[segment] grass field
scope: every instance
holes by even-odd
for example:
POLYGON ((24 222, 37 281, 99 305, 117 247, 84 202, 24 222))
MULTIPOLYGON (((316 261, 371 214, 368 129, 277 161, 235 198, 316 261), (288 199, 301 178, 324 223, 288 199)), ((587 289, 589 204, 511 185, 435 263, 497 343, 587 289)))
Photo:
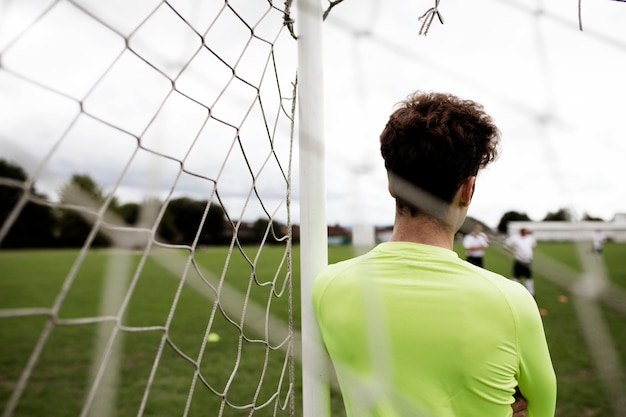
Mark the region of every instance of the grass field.
MULTIPOLYGON (((98 410, 114 409, 117 416, 136 416, 141 408, 146 416, 181 416, 188 403, 190 416, 206 415, 251 416, 251 403, 256 404, 255 416, 289 415, 289 404, 284 412, 274 410, 288 395, 289 372, 285 350, 278 345, 292 310, 295 330, 300 326, 299 255, 297 246, 293 252, 293 302, 289 301, 289 277, 284 246, 266 247, 258 254, 258 248, 247 247, 230 255, 227 272, 222 271, 228 254, 225 248, 209 248, 196 253, 197 268, 190 268, 186 276, 186 285, 178 287, 185 268, 185 252, 177 253, 180 262, 166 262, 163 253, 143 259, 139 252, 131 256, 113 255, 107 250, 91 251, 77 264, 78 250, 0 251, 0 409, 4 409, 41 335, 49 331, 20 401, 14 411, 13 416, 79 416, 88 394, 89 382, 98 368, 92 362, 107 353, 119 372, 103 372, 104 386, 115 387, 116 393, 106 396, 106 390, 93 398, 98 410), (235 297, 221 305, 224 311, 214 309, 216 286, 222 273, 233 294, 250 294, 248 306, 235 297), (126 267, 128 278, 112 286, 105 270, 126 267), (103 349, 114 329, 114 316, 121 307, 125 312, 120 317, 121 330, 108 349, 103 349), (279 320, 268 323, 267 331, 278 338, 268 344, 263 325, 267 310, 279 320), (203 379, 194 384, 192 401, 187 402, 196 367, 203 379), (220 336, 219 341, 205 342, 208 327, 220 336), (149 395, 143 396, 150 380, 149 395), (74 277, 71 282, 65 281, 68 274, 74 277), (152 368, 158 354, 158 367, 152 368)), ((538 305, 545 310, 544 323, 559 384, 557 417, 601 416, 613 417, 610 392, 604 388, 581 327, 574 297, 561 281, 554 283, 538 265, 535 269, 538 305)), ((601 307, 601 313, 621 363, 626 363, 626 322, 623 308, 601 307)), ((611 283, 626 290, 626 244, 606 244, 603 256, 611 283)), ((538 247, 537 257, 555 260, 577 271, 582 270, 574 244, 544 243, 538 247)), ((511 259, 493 248, 485 257, 486 268, 509 276, 511 259)), ((297 360, 293 370, 296 415, 301 415, 301 377, 297 360)), ((354 255, 350 246, 330 247, 329 261, 334 262, 354 255)), ((340 397, 333 394, 333 416, 343 416, 340 397)))

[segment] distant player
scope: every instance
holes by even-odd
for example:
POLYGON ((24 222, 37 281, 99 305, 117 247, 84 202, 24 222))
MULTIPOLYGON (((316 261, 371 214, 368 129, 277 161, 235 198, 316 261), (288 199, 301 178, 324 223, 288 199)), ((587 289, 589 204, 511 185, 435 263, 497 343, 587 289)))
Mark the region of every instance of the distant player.
POLYGON ((348 417, 554 417, 557 384, 536 302, 523 287, 502 276, 467 263, 453 251, 454 237, 466 218, 478 172, 496 157, 499 131, 480 104, 448 94, 418 92, 409 96, 391 116, 380 137, 382 154, 389 179, 389 189, 397 204, 392 237, 366 254, 326 267, 313 282, 312 301, 323 340, 335 368, 348 417))
POLYGON ((598 256, 600 256, 602 252, 604 244, 605 243, 607 239, 605 234, 600 230, 595 230, 592 234, 592 247, 593 253, 597 255, 598 256))
POLYGON ((512 279, 517 282, 522 282, 530 293, 534 296, 535 294, 534 283, 532 273, 532 263, 534 255, 534 250, 536 246, 536 241, 530 229, 522 228, 519 234, 512 235, 507 238, 504 243, 505 247, 513 253, 514 257, 512 279))
POLYGON ((488 236, 483 232, 483 228, 481 224, 477 223, 472 229, 471 233, 466 235, 463 240, 463 246, 466 252, 466 261, 483 268, 485 251, 489 245, 488 236))

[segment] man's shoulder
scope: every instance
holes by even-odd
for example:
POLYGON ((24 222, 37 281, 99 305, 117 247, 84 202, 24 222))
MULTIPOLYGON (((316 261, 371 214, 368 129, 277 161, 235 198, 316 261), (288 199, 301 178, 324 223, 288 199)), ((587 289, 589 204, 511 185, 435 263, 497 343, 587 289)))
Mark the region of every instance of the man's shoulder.
POLYGON ((314 279, 314 285, 319 285, 323 282, 327 282, 332 280, 336 277, 348 273, 350 269, 359 267, 359 266, 367 256, 367 254, 355 257, 344 260, 324 266, 319 272, 314 279))
POLYGON ((507 298, 520 298, 518 297, 526 298, 526 295, 529 295, 528 290, 524 286, 524 285, 510 279, 498 273, 485 269, 481 268, 481 274, 485 280, 495 287, 502 294, 507 298))

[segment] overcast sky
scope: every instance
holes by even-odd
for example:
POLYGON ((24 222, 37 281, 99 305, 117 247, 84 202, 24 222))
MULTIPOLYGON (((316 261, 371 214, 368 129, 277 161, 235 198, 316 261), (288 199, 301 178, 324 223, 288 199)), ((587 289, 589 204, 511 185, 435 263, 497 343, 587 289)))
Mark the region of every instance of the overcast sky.
POLYGON ((357 193, 354 199, 365 205, 359 214, 372 221, 392 220, 393 204, 385 193, 386 185, 382 162, 378 154, 378 137, 394 105, 414 89, 446 91, 480 102, 495 119, 503 134, 501 158, 480 175, 469 214, 494 226, 508 209, 526 212, 533 220, 540 220, 548 213, 566 207, 610 220, 615 212, 626 212, 626 163, 626 129, 623 125, 626 91, 626 4, 610 0, 582 1, 582 33, 579 29, 578 1, 492 0, 441 0, 438 7, 445 24, 434 19, 427 36, 418 36, 421 23, 418 19, 434 2, 380 1, 345 1, 335 8, 326 24, 326 90, 328 154, 332 182, 329 215, 333 219, 335 210, 345 218, 355 212, 334 204, 342 197, 357 193), (344 170, 346 147, 354 157, 352 170, 344 170))
MULTIPOLYGON (((439 11, 445 23, 434 20, 426 36, 420 36, 421 16, 436 3, 432 0, 346 0, 334 8, 323 26, 325 135, 327 156, 328 222, 348 225, 356 223, 390 224, 393 220, 393 205, 378 148, 378 137, 395 105, 415 89, 445 91, 482 103, 502 130, 502 156, 480 175, 469 214, 494 227, 507 210, 526 212, 534 221, 564 207, 610 220, 615 212, 626 212, 624 101, 626 94, 626 3, 608 0, 581 1, 583 31, 579 30, 578 1, 492 0, 440 0, 439 11)), ((249 171, 263 172, 255 184, 268 203, 266 210, 286 218, 282 177, 289 168, 268 157, 267 147, 237 153, 233 127, 220 122, 224 115, 236 114, 235 120, 252 120, 259 108, 251 107, 253 90, 244 83, 232 84, 236 94, 218 94, 231 72, 208 54, 194 55, 201 40, 170 10, 154 0, 105 2, 77 1, 100 19, 98 23, 64 1, 35 0, 24 2, 0 1, 0 49, 3 61, 0 73, 0 155, 17 161, 30 171, 40 169, 37 185, 52 194, 75 171, 90 173, 105 189, 117 184, 116 195, 130 201, 141 189, 162 194, 172 191, 207 199, 212 191, 210 179, 219 178, 226 209, 253 219, 264 210, 251 194, 249 171), (125 49, 125 36, 144 59, 160 67, 159 75, 125 49), (182 160, 193 175, 176 176, 182 160), (33 18, 52 5, 45 17, 33 24, 33 18), (79 100, 93 118, 80 116, 79 100), (173 93, 167 77, 174 80, 181 94, 173 93), (204 106, 212 107, 215 119, 207 119, 204 106), (138 148, 137 136, 148 153, 138 148), (152 119, 157 112, 168 117, 152 119), (226 166, 216 162, 228 158, 226 166)), ((210 26, 224 3, 183 0, 170 2, 217 51, 245 79, 260 78, 259 66, 244 63, 262 59, 269 46, 262 42, 247 48, 247 32, 230 12, 210 26)), ((295 67, 295 47, 283 41, 276 46, 277 65, 283 76, 281 93, 287 96, 295 67)), ((265 105, 276 136, 275 150, 287 160, 289 124, 276 105, 265 105)), ((237 125, 245 142, 267 128, 261 122, 237 125)), ((297 158, 293 159, 292 221, 298 221, 297 158)), ((262 17, 265 2, 248 2, 244 9, 251 19, 262 17)), ((269 40, 278 35, 261 24, 256 30, 269 40)), ((283 17, 278 13, 271 13, 262 22, 283 17)))

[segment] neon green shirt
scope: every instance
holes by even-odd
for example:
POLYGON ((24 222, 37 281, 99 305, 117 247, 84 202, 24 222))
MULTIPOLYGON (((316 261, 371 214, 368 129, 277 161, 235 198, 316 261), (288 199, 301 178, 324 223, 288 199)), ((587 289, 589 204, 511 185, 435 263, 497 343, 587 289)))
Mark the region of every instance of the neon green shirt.
POLYGON ((517 385, 528 401, 527 417, 553 417, 555 412, 556 381, 538 308, 533 298, 522 285, 460 259, 455 252, 443 248, 406 242, 387 242, 379 245, 365 255, 329 266, 322 271, 313 283, 313 304, 323 339, 336 370, 348 417, 504 417, 511 416, 514 390, 517 385))

